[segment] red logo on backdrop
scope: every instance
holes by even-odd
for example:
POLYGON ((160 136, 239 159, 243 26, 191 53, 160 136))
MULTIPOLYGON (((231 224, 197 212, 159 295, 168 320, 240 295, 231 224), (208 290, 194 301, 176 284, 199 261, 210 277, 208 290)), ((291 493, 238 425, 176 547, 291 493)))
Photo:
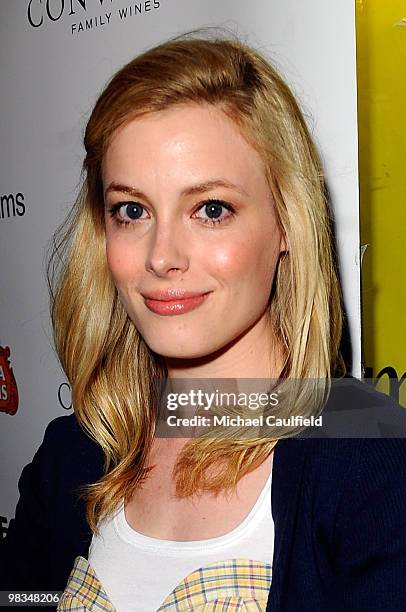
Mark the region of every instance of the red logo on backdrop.
POLYGON ((16 381, 9 361, 10 353, 10 347, 0 347, 0 412, 5 412, 11 415, 15 414, 18 408, 18 391, 16 381))

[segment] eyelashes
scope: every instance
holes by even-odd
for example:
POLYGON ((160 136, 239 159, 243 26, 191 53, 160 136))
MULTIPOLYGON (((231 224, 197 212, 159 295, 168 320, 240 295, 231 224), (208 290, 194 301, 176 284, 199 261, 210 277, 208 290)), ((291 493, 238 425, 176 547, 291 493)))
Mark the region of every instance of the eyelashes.
MULTIPOLYGON (((117 227, 126 228, 140 224, 149 217, 142 218, 142 214, 146 209, 143 205, 136 201, 128 201, 126 202, 120 202, 108 208, 108 213, 117 227), (120 214, 120 209, 126 209, 127 219, 124 219, 120 214)), ((236 214, 235 208, 229 203, 217 198, 208 198, 202 202, 193 215, 201 210, 206 209, 206 214, 214 214, 214 217, 197 217, 202 223, 207 224, 213 227, 229 220, 236 214), (225 209, 228 214, 220 217, 222 213, 221 209, 225 209)))

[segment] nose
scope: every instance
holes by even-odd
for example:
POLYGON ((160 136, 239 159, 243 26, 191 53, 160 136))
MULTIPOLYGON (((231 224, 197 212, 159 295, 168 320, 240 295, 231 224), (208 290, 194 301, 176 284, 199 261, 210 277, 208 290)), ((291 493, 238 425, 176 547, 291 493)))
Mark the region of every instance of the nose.
POLYGON ((159 277, 164 277, 176 272, 184 273, 189 268, 189 257, 187 253, 187 242, 181 228, 170 222, 162 223, 158 222, 155 226, 149 237, 150 241, 146 261, 146 270, 159 277))

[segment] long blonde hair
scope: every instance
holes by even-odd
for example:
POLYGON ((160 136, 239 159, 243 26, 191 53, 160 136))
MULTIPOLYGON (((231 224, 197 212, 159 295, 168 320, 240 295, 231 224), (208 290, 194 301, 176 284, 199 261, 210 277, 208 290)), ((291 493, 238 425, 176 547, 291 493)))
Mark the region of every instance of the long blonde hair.
MULTIPOLYGON (((68 218, 55 234, 52 252, 48 262, 48 278, 51 295, 51 312, 56 350, 71 385, 73 404, 79 423, 102 446, 105 456, 105 475, 87 488, 87 520, 95 532, 99 520, 108 515, 147 477, 146 461, 154 435, 156 395, 153 379, 167 377, 164 359, 149 349, 122 306, 108 269, 105 250, 104 208, 101 174, 102 160, 112 135, 119 126, 146 113, 154 113, 180 103, 214 104, 234 121, 265 162, 269 184, 289 250, 279 261, 269 306, 273 325, 284 352, 284 365, 281 376, 288 378, 330 379, 342 365, 339 349, 342 327, 341 295, 333 254, 331 227, 320 160, 297 102, 281 75, 259 52, 231 36, 208 36, 193 32, 176 37, 139 55, 116 73, 99 97, 87 124, 84 141, 86 152, 84 163, 85 179, 80 194, 68 218)), ((188 496, 200 491, 218 492, 235 485, 241 477, 262 463, 275 446, 277 439, 234 440, 213 438, 191 440, 183 449, 174 470, 178 496, 188 496), (223 465, 224 469, 211 473, 213 465, 223 465)))

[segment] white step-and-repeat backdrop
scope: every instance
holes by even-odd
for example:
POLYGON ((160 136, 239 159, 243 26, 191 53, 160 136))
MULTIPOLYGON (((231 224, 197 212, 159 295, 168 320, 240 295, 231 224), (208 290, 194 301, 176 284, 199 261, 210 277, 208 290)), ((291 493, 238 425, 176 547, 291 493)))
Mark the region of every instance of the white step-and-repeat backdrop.
POLYGON ((134 2, 127 0, 2 0, 0 7, 0 54, 1 76, 0 101, 0 274, 0 527, 4 535, 18 499, 17 481, 23 466, 30 461, 50 420, 70 411, 70 390, 53 351, 49 320, 44 263, 45 252, 53 232, 75 200, 83 155, 82 138, 85 123, 97 96, 110 76, 137 53, 176 34, 203 26, 227 27, 258 48, 279 66, 298 96, 322 152, 337 223, 337 233, 346 305, 353 348, 354 375, 360 375, 360 319, 356 75, 354 0, 146 0, 134 2))

